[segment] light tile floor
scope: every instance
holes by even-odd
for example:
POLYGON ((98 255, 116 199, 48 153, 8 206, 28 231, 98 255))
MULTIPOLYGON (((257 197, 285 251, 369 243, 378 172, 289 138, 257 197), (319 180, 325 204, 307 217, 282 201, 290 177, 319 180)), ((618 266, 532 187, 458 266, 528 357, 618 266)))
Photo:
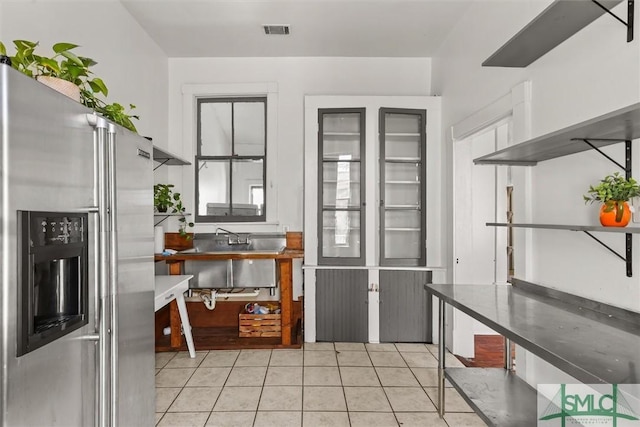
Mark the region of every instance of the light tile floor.
MULTIPOLYGON (((199 351, 194 359, 190 359, 187 352, 169 353, 156 353, 156 426, 209 426, 250 427, 266 426, 289 427, 394 426, 473 427, 485 425, 453 388, 447 388, 445 394, 447 413, 443 419, 439 419, 434 403, 437 398, 437 345, 423 344, 310 343, 298 350, 267 350, 199 351)), ((456 358, 447 354, 447 366, 463 366, 456 358)))

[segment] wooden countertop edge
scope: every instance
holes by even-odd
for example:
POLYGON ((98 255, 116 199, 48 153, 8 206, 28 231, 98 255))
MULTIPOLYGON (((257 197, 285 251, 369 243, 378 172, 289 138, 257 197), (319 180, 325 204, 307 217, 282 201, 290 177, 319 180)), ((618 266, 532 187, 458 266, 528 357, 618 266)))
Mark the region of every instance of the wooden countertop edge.
POLYGON ((293 259, 304 258, 304 251, 300 250, 286 250, 281 253, 276 254, 258 253, 253 254, 249 253, 243 253, 233 254, 225 253, 221 254, 209 253, 187 254, 182 254, 178 253, 173 255, 154 254, 154 261, 174 261, 197 260, 205 261, 206 260, 248 259, 272 259, 276 260, 281 259, 293 259))

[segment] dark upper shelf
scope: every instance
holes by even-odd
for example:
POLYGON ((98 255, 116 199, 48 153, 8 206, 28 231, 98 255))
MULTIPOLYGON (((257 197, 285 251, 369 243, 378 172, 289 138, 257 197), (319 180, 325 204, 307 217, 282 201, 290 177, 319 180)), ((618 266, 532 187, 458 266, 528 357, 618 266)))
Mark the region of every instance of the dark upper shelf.
MULTIPOLYGON (((514 67, 526 67, 605 13, 607 12, 591 1, 561 0, 556 0, 539 15, 486 60, 481 64, 485 66, 514 67)), ((621 0, 598 0, 601 4, 609 10, 621 2, 621 0)))
POLYGON ((589 139, 594 146, 601 147, 625 141, 640 138, 640 102, 632 105, 578 124, 517 144, 484 156, 474 159, 474 164, 534 165, 538 162, 593 149, 581 139, 589 139))
POLYGON ((164 165, 190 165, 190 162, 179 157, 169 152, 154 146, 153 149, 153 159, 158 162, 164 165))

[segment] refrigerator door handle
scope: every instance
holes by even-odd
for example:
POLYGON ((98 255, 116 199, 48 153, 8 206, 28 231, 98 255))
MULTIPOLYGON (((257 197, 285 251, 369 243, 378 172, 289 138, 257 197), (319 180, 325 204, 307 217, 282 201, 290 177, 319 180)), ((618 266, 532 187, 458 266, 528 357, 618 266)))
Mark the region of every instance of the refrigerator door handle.
MULTIPOLYGON (((97 186, 95 195, 98 201, 98 216, 95 231, 96 235, 97 259, 96 313, 96 334, 104 338, 98 340, 97 363, 98 387, 96 407, 97 425, 101 427, 107 427, 111 425, 111 376, 110 372, 111 358, 111 344, 109 334, 112 316, 110 312, 111 308, 110 272, 109 268, 110 262, 110 252, 109 243, 111 228, 111 224, 109 216, 108 181, 108 174, 109 162, 107 129, 100 119, 95 127, 96 157, 96 174, 95 179, 97 186)), ((88 115, 88 118, 96 116, 88 115)))
POLYGON ((98 214, 99 212, 99 207, 97 206, 92 206, 90 207, 74 209, 69 210, 69 212, 77 213, 81 213, 98 214))

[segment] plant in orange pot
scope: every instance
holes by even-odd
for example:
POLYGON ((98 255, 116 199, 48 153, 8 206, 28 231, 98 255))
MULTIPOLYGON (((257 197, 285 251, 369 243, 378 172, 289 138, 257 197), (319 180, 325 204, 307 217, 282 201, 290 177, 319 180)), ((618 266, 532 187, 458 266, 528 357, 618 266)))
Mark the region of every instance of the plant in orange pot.
POLYGON ((603 226, 625 227, 629 222, 631 218, 631 209, 628 203, 632 198, 640 196, 640 187, 636 181, 632 178, 627 179, 623 176, 616 172, 603 178, 599 184, 589 187, 588 194, 583 196, 585 203, 599 202, 603 204, 600 209, 600 221, 603 226))

